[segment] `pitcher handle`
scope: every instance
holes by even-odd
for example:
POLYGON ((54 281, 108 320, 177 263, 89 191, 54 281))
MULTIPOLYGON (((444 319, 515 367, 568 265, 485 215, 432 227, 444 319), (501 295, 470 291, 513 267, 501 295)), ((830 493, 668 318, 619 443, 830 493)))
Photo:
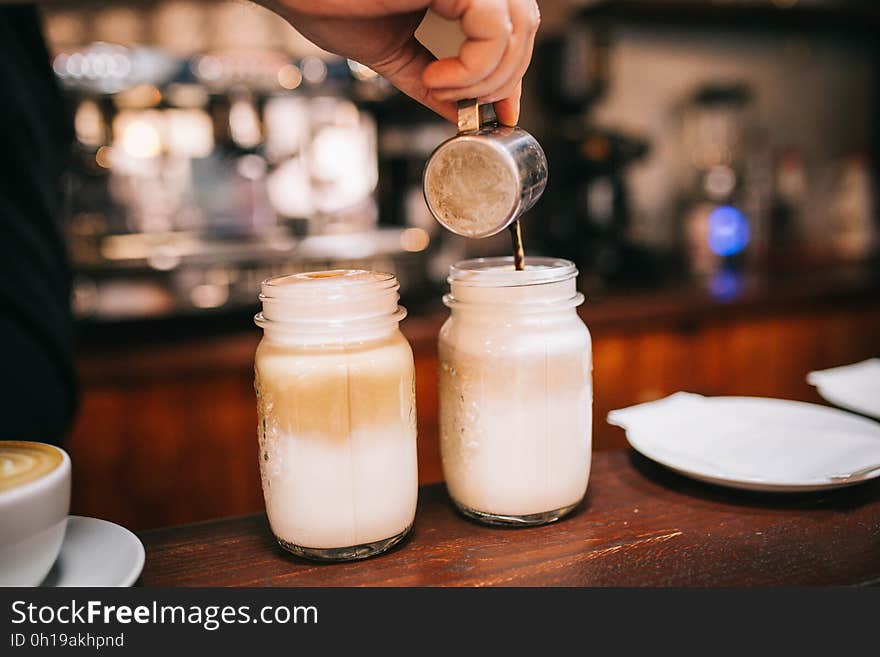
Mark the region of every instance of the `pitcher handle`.
POLYGON ((457 106, 458 117, 457 119, 458 133, 463 134, 476 132, 486 126, 499 123, 492 103, 480 104, 477 99, 466 99, 458 101, 457 106))

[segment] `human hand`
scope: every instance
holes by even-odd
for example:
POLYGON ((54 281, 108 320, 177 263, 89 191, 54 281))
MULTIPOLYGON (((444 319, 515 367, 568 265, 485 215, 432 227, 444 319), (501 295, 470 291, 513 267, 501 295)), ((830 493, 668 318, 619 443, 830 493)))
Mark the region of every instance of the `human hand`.
POLYGON ((260 0, 268 7, 286 18, 307 38, 326 50, 359 62, 376 71, 405 93, 451 121, 456 122, 456 100, 475 97, 482 103, 493 103, 500 123, 515 126, 519 117, 521 82, 530 62, 540 17, 536 0, 260 0), (456 56, 438 60, 414 37, 428 7, 444 18, 460 21, 465 40, 456 56))

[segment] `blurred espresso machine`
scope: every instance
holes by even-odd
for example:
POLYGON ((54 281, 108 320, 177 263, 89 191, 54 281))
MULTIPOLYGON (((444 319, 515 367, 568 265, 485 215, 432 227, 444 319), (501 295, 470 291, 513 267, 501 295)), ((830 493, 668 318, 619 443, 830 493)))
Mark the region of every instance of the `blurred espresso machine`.
POLYGON ((430 238, 426 231, 397 220, 380 221, 378 182, 380 161, 376 117, 402 101, 389 84, 366 67, 316 50, 273 14, 244 3, 165 2, 140 4, 106 11, 76 5, 49 11, 48 30, 54 66, 74 115, 76 139, 66 184, 69 212, 66 224, 75 273, 75 309, 80 317, 103 321, 244 310, 255 305, 261 280, 276 273, 351 267, 386 270, 397 274, 404 295, 417 294, 424 282, 425 260, 430 238))
POLYGON ((542 137, 551 167, 540 234, 529 235, 528 240, 543 250, 575 261, 588 280, 599 284, 636 282, 651 279, 657 255, 639 247, 629 240, 630 206, 626 175, 629 166, 647 154, 649 144, 639 137, 596 125, 591 119, 590 110, 608 89, 610 49, 608 27, 601 22, 575 17, 563 32, 540 43, 536 53, 541 98, 548 117, 546 135, 542 137))

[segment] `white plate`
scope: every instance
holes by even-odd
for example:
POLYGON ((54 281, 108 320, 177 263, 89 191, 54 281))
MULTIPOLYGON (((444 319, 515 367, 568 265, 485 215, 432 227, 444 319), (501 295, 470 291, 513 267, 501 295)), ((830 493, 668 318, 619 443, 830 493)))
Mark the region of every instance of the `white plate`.
POLYGON ((681 392, 664 399, 610 412, 607 422, 625 428, 630 445, 645 456, 682 474, 707 482, 742 489, 776 492, 802 492, 829 489, 856 484, 880 476, 880 469, 842 482, 831 477, 880 463, 880 424, 836 409, 801 402, 764 398, 740 397, 707 397, 681 392))
POLYGON ((812 372, 807 375, 807 382, 816 387, 818 392, 824 399, 837 406, 875 418, 880 420, 880 358, 873 358, 856 364, 812 372))
POLYGON ((143 567, 145 556, 143 544, 132 532, 116 524, 104 520, 78 516, 69 516, 65 537, 58 559, 41 585, 49 587, 130 587, 137 579, 143 567))

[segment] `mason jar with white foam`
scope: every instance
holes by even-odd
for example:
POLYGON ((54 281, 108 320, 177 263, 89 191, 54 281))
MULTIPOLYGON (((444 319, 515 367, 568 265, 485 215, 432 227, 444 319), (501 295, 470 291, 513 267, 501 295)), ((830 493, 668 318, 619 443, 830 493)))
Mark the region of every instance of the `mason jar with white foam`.
POLYGON ((281 276, 263 281, 261 291, 262 311, 254 320, 265 331, 255 356, 255 387, 258 403, 261 478, 267 514, 274 535, 284 548, 303 557, 325 560, 350 560, 378 554, 402 540, 413 524, 417 498, 416 422, 413 354, 398 325, 407 312, 398 305, 398 281, 390 274, 358 270, 338 270, 281 276))
POLYGON ((440 443, 444 476, 453 502, 467 516, 490 524, 531 525, 555 521, 575 508, 585 495, 591 465, 592 373, 591 336, 575 310, 585 299, 576 289, 577 270, 570 261, 550 258, 526 257, 525 270, 515 271, 511 257, 468 260, 452 266, 448 280, 452 290, 443 299, 452 312, 440 331, 439 346, 440 443))

